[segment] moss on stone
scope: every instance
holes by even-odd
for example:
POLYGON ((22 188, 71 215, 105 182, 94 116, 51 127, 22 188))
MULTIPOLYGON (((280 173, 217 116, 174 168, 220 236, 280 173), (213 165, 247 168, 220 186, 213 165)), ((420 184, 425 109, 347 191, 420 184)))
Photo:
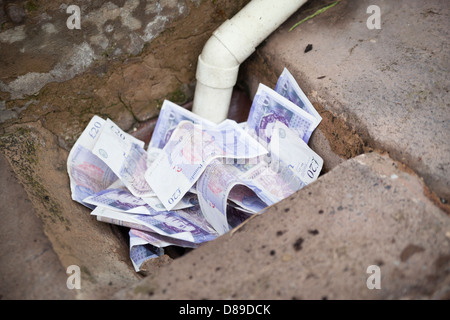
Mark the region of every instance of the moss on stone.
POLYGON ((176 89, 177 90, 171 92, 166 95, 166 99, 167 99, 174 103, 178 104, 182 104, 186 102, 187 102, 187 98, 186 94, 180 86, 180 87, 176 89))
POLYGON ((10 160, 13 168, 16 173, 21 179, 28 193, 40 203, 44 209, 40 214, 44 223, 49 220, 53 223, 60 222, 66 225, 66 229, 70 229, 71 224, 69 220, 62 215, 62 211, 59 203, 54 200, 48 191, 39 180, 36 173, 36 167, 39 162, 38 154, 39 150, 39 142, 37 137, 30 129, 23 127, 19 127, 14 131, 0 136, 0 151, 4 153, 10 160))
POLYGON ((33 0, 30 0, 26 2, 25 7, 28 12, 33 12, 38 10, 38 6, 37 2, 33 0))

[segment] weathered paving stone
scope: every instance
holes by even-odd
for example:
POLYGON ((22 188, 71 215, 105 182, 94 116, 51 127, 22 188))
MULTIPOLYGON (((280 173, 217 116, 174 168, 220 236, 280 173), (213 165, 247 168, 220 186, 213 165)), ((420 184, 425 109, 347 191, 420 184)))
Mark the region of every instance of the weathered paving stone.
POLYGON ((427 196, 426 188, 421 179, 387 156, 374 153, 361 155, 345 162, 300 191, 216 240, 188 253, 132 287, 116 294, 115 298, 150 299, 313 299, 417 299, 421 298, 444 299, 450 297, 450 217, 436 206, 427 196), (368 289, 367 280, 373 273, 367 273, 368 267, 373 265, 380 267, 380 289, 368 289))
MULTIPOLYGON (((450 200, 450 117, 449 106, 450 60, 449 39, 450 21, 448 17, 450 8, 447 2, 436 0, 428 1, 410 0, 394 1, 344 0, 321 14, 301 24, 289 33, 289 29, 296 23, 330 2, 318 0, 308 2, 258 48, 257 53, 244 63, 245 74, 243 78, 248 81, 252 97, 260 82, 273 86, 285 66, 289 69, 307 95, 322 115, 324 119, 311 141, 313 148, 318 141, 323 144, 329 142, 331 151, 345 159, 363 152, 366 146, 385 151, 393 158, 406 164, 424 179, 425 183, 446 203, 450 200), (370 16, 367 12, 369 5, 378 5, 381 11, 381 29, 369 29, 366 24, 370 16), (349 141, 349 130, 337 130, 336 121, 342 121, 362 139, 349 141), (312 50, 304 52, 308 44, 312 44, 312 50)), ((341 161, 331 152, 322 152, 327 165, 336 165, 341 161)))
POLYGON ((0 299, 71 299, 75 297, 75 292, 68 290, 66 285, 67 275, 52 247, 51 243, 43 232, 42 223, 37 216, 28 196, 5 157, 0 153, 0 202, 2 206, 0 213, 2 223, 0 225, 0 271, 0 299))
MULTIPOLYGON (((2 170, 13 170, 14 182, 24 187, 14 189, 3 179, 1 188, 8 189, 2 195, 2 205, 9 208, 1 214, 13 216, 3 218, 4 238, 1 247, 2 258, 1 271, 4 276, 11 275, 2 280, 2 293, 5 298, 66 298, 93 299, 108 298, 118 290, 129 286, 139 280, 139 276, 130 263, 128 247, 125 236, 118 232, 117 227, 96 221, 95 217, 90 216, 91 210, 75 202, 71 198, 67 168, 67 151, 58 146, 57 138, 38 122, 25 125, 8 127, 5 133, 0 136, 0 156, 8 162, 2 170), (79 266, 81 273, 81 289, 70 292, 66 285, 67 276, 66 271, 70 265, 79 266), (17 281, 12 284, 11 279, 17 281)), ((2 179, 9 177, 2 175, 2 179)))

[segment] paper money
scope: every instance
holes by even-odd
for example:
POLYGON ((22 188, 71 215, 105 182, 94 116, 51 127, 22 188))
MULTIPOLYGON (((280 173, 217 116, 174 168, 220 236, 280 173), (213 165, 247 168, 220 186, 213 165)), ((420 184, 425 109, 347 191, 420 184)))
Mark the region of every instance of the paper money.
POLYGON ((130 232, 129 234, 130 238, 129 246, 131 247, 129 252, 131 261, 136 272, 140 271, 142 264, 149 259, 156 258, 164 254, 164 250, 153 245, 149 243, 144 239, 135 235, 130 232))
POLYGON ((253 101, 247 122, 247 128, 265 142, 270 142, 270 136, 272 128, 276 121, 280 121, 293 130, 307 143, 312 133, 320 122, 313 116, 273 90, 262 84, 260 84, 253 101))
POLYGON ((197 182, 197 192, 198 198, 202 212, 205 218, 215 229, 219 234, 223 234, 229 231, 229 223, 227 215, 227 200, 231 200, 240 205, 248 212, 259 212, 266 207, 275 203, 287 197, 305 185, 302 181, 295 176, 286 166, 278 172, 273 171, 268 163, 262 161, 255 165, 247 164, 234 164, 232 165, 224 164, 217 160, 213 160, 207 167, 197 182))
POLYGON ((311 103, 302 90, 290 72, 285 68, 284 69, 277 82, 276 86, 275 91, 295 104, 307 112, 312 115, 317 119, 320 124, 322 118, 311 103))
POLYGON ((239 176, 235 174, 233 165, 224 164, 218 160, 213 160, 207 167, 197 182, 197 193, 200 206, 203 214, 206 219, 214 228, 219 234, 223 234, 229 231, 229 225, 227 219, 227 202, 228 194, 232 187, 240 182, 239 176))
POLYGON ((144 150, 144 143, 123 131, 109 119, 105 121, 95 115, 70 152, 67 165, 73 199, 94 210, 90 213, 100 221, 130 228, 130 258, 136 271, 140 270, 143 261, 163 255, 165 247, 173 245, 194 248, 214 239, 242 223, 254 214, 261 214, 271 205, 287 197, 317 179, 323 166, 323 160, 306 145, 311 135, 322 119, 286 68, 279 79, 275 91, 261 84, 254 98, 247 122, 238 124, 228 119, 216 125, 169 101, 164 101, 148 150, 144 150))
POLYGON ((277 121, 274 126, 271 141, 269 146, 271 157, 271 168, 277 172, 281 170, 283 166, 286 166, 306 185, 317 179, 323 166, 323 159, 318 155, 301 139, 297 135, 297 134, 282 123, 277 121))
MULTIPOLYGON (((198 198, 196 194, 195 193, 187 192, 182 198, 173 208, 172 210, 179 210, 199 205, 198 204, 198 198)), ((155 196, 156 197, 151 197, 143 198, 143 199, 150 207, 156 211, 166 211, 166 209, 163 204, 159 199, 159 198, 155 196)))
POLYGON ((162 153, 153 163, 146 172, 145 177, 149 184, 163 204, 167 210, 171 210, 193 185, 197 180, 206 167, 213 159, 220 158, 232 158, 236 159, 245 158, 253 158, 261 155, 267 153, 267 150, 237 125, 234 121, 227 122, 220 130, 214 129, 209 127, 205 129, 188 121, 181 121, 172 135, 169 141, 164 148, 162 153))
POLYGON ((195 114, 190 111, 175 104, 165 99, 161 108, 158 119, 149 144, 149 148, 156 148, 163 149, 166 144, 169 140, 172 134, 180 122, 185 120, 190 121, 196 124, 200 124, 214 127, 215 123, 214 123, 195 114))
POLYGON ((197 192, 199 203, 206 220, 212 225, 219 234, 223 234, 230 230, 229 218, 227 215, 227 201, 230 200, 242 207, 244 210, 250 213, 255 213, 259 212, 266 207, 293 193, 296 189, 286 180, 291 177, 279 175, 271 170, 267 164, 262 163, 255 165, 236 165, 224 164, 217 160, 213 160, 207 167, 197 182, 197 192), (263 176, 268 174, 268 178, 263 176), (270 185, 273 183, 278 183, 275 185, 270 185))
POLYGON ((212 235, 212 239, 213 238, 217 237, 217 233, 214 229, 209 222, 204 219, 200 206, 198 205, 199 206, 191 207, 181 210, 177 210, 176 213, 181 217, 187 220, 196 225, 203 230, 212 235))
MULTIPOLYGON (((168 237, 195 243, 201 243, 213 240, 217 237, 217 233, 211 228, 204 227, 206 222, 195 221, 183 210, 178 210, 176 211, 171 211, 159 212, 155 211, 150 215, 134 215, 132 219, 155 232, 168 237)), ((185 209, 191 212, 200 211, 199 206, 197 209, 189 208, 185 209)))
POLYGON ((263 161, 254 166, 247 168, 240 166, 235 166, 242 170, 240 178, 244 181, 244 184, 257 194, 260 199, 264 201, 267 205, 271 205, 289 196, 304 186, 303 182, 294 175, 292 173, 287 166, 280 166, 279 171, 274 171, 269 163, 263 161))
POLYGON ((98 207, 90 213, 91 215, 96 216, 98 221, 99 221, 124 227, 130 228, 130 231, 135 235, 144 238, 146 241, 154 246, 163 248, 167 246, 174 245, 182 247, 195 248, 199 245, 192 242, 185 241, 168 237, 162 235, 154 232, 147 227, 135 221, 132 217, 134 215, 127 213, 123 212, 109 209, 104 207, 98 207))
POLYGON ((264 209, 267 205, 256 195, 254 191, 244 185, 238 184, 233 187, 230 191, 228 195, 228 200, 229 200, 238 205, 240 209, 250 213, 257 213, 264 209))
POLYGON ((183 240, 183 241, 197 244, 213 240, 218 236, 214 229, 210 226, 206 220, 202 219, 199 206, 195 207, 189 208, 183 210, 159 212, 150 209, 150 215, 133 214, 117 211, 102 207, 97 207, 90 214, 97 216, 97 220, 111 223, 122 226, 144 231, 158 234, 174 240, 183 240))
MULTIPOLYGON (((213 160, 207 167, 203 174, 200 177, 197 183, 198 198, 203 216, 214 228, 219 234, 223 234, 227 232, 239 222, 242 217, 248 218, 249 214, 257 213, 267 206, 252 190, 242 184, 254 185, 241 177, 240 172, 234 165, 224 164, 217 160, 213 160), (235 215, 230 217, 230 206, 228 206, 228 199, 244 208, 243 210, 231 211, 235 215)), ((261 189, 261 193, 266 192, 261 189)))
POLYGON ((200 245, 194 243, 180 240, 163 236, 159 234, 140 230, 131 228, 130 233, 145 240, 147 243, 151 244, 156 247, 162 248, 175 245, 180 247, 191 248, 196 248, 200 245))
POLYGON ((248 219, 252 214, 244 211, 239 208, 234 207, 232 206, 228 206, 227 209, 227 219, 229 224, 229 228, 230 230, 236 227, 248 219))
POLYGON ((150 206, 141 198, 137 197, 132 194, 127 190, 117 189, 107 189, 99 192, 85 199, 84 198, 84 202, 96 206, 104 207, 113 210, 123 211, 128 213, 141 214, 150 214, 148 207, 150 206))
MULTIPOLYGON (((198 205, 198 200, 196 194, 195 186, 193 186, 186 195, 184 195, 180 201, 172 209, 175 210, 183 209, 198 205)), ((166 209, 162 203, 156 195, 152 197, 144 197, 143 200, 155 210, 158 211, 165 211, 166 209)), ((152 147, 147 149, 147 167, 151 167, 150 166, 158 156, 162 153, 162 149, 152 147)))
POLYGON ((85 198, 105 189, 114 182, 118 180, 117 176, 113 172, 105 163, 91 152, 102 131, 105 123, 105 120, 95 115, 91 120, 74 145, 69 154, 67 162, 67 169, 70 180, 70 184, 72 199, 92 209, 92 205, 82 202, 85 198))
POLYGON ((105 207, 97 206, 91 213, 91 215, 96 216, 97 220, 103 222, 113 224, 124 227, 136 229, 148 232, 153 232, 153 230, 143 225, 134 219, 133 220, 133 216, 138 214, 132 214, 121 211, 115 210, 105 207))
POLYGON ((195 248, 199 246, 194 243, 189 242, 166 237, 159 234, 134 228, 135 227, 141 228, 140 225, 132 221, 131 215, 118 211, 116 211, 105 208, 98 207, 91 214, 91 215, 97 216, 97 220, 103 222, 113 224, 130 228, 129 233, 131 237, 137 237, 142 238, 143 242, 138 243, 143 245, 148 244, 158 248, 162 248, 174 245, 182 247, 195 248))
MULTIPOLYGON (((96 216, 97 220, 103 222, 129 228, 136 235, 142 237, 151 244, 157 247, 164 247, 172 245, 190 248, 195 248, 199 246, 199 243, 177 239, 159 234, 155 232, 150 228, 133 219, 133 216, 138 216, 120 211, 113 210, 103 207, 96 207, 91 213, 91 215, 96 216)), ((214 235, 216 231, 212 231, 211 227, 203 227, 208 230, 214 235)))
POLYGON ((154 161, 160 155, 162 151, 162 149, 155 148, 153 147, 149 147, 147 150, 147 167, 149 167, 154 161))
POLYGON ((130 191, 134 195, 138 197, 150 197, 155 195, 145 179, 144 174, 147 168, 147 157, 146 152, 143 148, 144 142, 136 139, 123 131, 114 123, 108 118, 101 133, 93 148, 93 153, 105 162, 108 166, 120 179, 130 191))

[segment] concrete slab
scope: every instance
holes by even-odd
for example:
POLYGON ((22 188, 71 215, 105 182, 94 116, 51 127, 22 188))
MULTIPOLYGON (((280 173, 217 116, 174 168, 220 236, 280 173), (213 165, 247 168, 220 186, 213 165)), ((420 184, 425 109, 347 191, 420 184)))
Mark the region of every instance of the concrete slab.
POLYGON ((35 211, 24 189, 4 156, 0 153, 0 202, 2 206, 0 213, 2 223, 0 225, 0 271, 0 299, 75 299, 75 292, 67 289, 66 283, 68 275, 54 251, 51 243, 44 233, 42 223, 36 215, 35 211))
POLYGON ((79 266, 81 273, 81 288, 72 293, 76 299, 94 299, 107 298, 117 291, 126 287, 139 280, 140 276, 134 271, 129 259, 128 237, 118 231, 118 227, 99 222, 90 215, 91 210, 73 201, 71 195, 66 165, 68 152, 58 146, 57 139, 38 122, 8 127, 0 138, 0 153, 3 159, 7 159, 9 165, 2 168, 2 179, 8 179, 8 168, 12 169, 17 180, 24 188, 16 193, 13 182, 8 180, 8 184, 2 184, 2 189, 8 189, 1 198, 2 214, 7 216, 3 222, 4 236, 1 247, 2 259, 1 270, 5 275, 22 270, 16 264, 23 262, 27 263, 24 274, 14 274, 17 284, 22 286, 15 289, 8 287, 13 284, 7 281, 2 284, 2 291, 14 293, 14 298, 38 297, 48 295, 51 299, 63 291, 68 291, 66 284, 67 276, 65 272, 70 265, 79 266), (43 280, 53 282, 54 293, 47 293, 51 289, 32 281, 39 280, 40 272, 49 272, 43 280), (27 268, 36 268, 35 275, 27 268), (38 239, 41 243, 33 243, 34 239, 38 239), (11 266, 16 266, 16 270, 11 270, 11 266))
POLYGON ((359 156, 340 165, 305 188, 216 240, 192 251, 131 288, 118 293, 115 297, 122 299, 317 299, 386 299, 431 298, 441 299, 450 298, 450 218, 426 197, 422 180, 412 173, 403 171, 403 166, 384 155, 372 153, 359 156), (367 273, 367 268, 374 265, 379 267, 381 289, 368 289, 367 282, 372 273, 367 273))
MULTIPOLYGON (((289 69, 307 95, 325 119, 318 129, 317 141, 324 134, 337 155, 346 158, 362 152, 364 145, 386 151, 395 159, 405 163, 423 178, 426 184, 446 202, 450 201, 450 114, 449 110, 450 58, 449 41, 450 19, 450 2, 441 0, 419 1, 343 0, 323 13, 301 24, 291 32, 288 31, 294 24, 330 2, 317 0, 308 2, 258 48, 256 53, 243 65, 242 79, 248 82, 252 97, 260 82, 273 86, 285 66, 289 69), (347 136, 337 137, 340 132, 335 129, 335 119, 340 119, 364 141, 353 154, 343 150, 335 150, 338 143, 350 147, 359 141, 347 141, 347 136), (381 11, 381 29, 368 29, 367 22, 373 13, 367 10, 370 5, 377 5, 381 11), (310 43, 313 49, 305 54, 305 49, 310 43)), ((314 136, 311 141, 312 146, 316 143, 314 136)), ((327 157, 325 163, 330 163, 331 158, 327 157)), ((338 158, 332 164, 339 164, 338 158)))

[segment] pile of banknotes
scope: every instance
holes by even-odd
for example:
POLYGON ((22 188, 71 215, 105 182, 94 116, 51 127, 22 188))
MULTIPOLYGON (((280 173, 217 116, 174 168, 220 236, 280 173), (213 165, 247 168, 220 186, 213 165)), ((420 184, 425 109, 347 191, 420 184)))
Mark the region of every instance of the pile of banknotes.
POLYGON ((317 179, 324 161, 307 144, 313 132, 322 119, 286 68, 278 80, 275 90, 261 84, 254 98, 247 121, 240 124, 228 119, 217 125, 167 100, 163 103, 156 126, 148 146, 142 141, 125 132, 109 119, 94 116, 72 148, 67 163, 72 199, 91 209, 97 220, 129 228, 131 261, 136 271, 140 271, 143 261, 163 255, 165 247, 172 246, 195 248, 229 231, 255 214, 260 214, 269 206, 285 198, 317 179))

